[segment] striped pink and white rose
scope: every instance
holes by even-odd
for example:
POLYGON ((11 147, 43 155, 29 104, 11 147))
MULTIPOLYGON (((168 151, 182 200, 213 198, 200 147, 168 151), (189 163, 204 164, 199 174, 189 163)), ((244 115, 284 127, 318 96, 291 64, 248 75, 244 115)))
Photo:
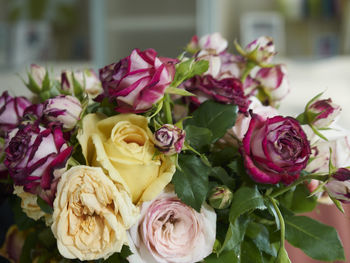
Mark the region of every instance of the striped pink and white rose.
POLYGON ((82 111, 82 107, 80 101, 75 97, 67 95, 62 95, 49 99, 44 103, 43 111, 43 115, 47 120, 52 121, 57 121, 63 124, 63 128, 68 129, 73 129, 77 123, 80 119, 80 115, 82 111))
POLYGON ((13 97, 9 95, 7 91, 4 91, 0 97, 0 134, 1 136, 5 136, 8 132, 15 128, 20 122, 23 116, 24 112, 27 107, 31 105, 31 101, 30 103, 26 98, 22 97, 13 97))
POLYGON ((128 57, 124 58, 117 63, 110 64, 100 69, 100 79, 105 93, 101 96, 109 98, 113 102, 117 102, 117 106, 115 110, 122 113, 141 113, 148 110, 163 97, 165 90, 173 80, 175 72, 175 68, 174 64, 178 61, 170 58, 159 58, 156 51, 152 49, 148 49, 143 52, 135 48, 128 57))
POLYGON ((15 185, 23 186, 25 191, 40 195, 47 203, 52 204, 55 192, 56 183, 54 173, 55 169, 59 169, 65 167, 66 163, 72 152, 72 147, 67 145, 62 132, 61 127, 53 127, 45 128, 36 124, 29 123, 20 126, 10 132, 5 144, 6 146, 4 163, 8 170, 9 174, 12 178, 15 185))
POLYGON ((264 119, 258 115, 253 114, 248 130, 243 140, 243 144, 240 150, 244 160, 245 167, 249 175, 258 183, 271 184, 275 184, 281 182, 289 184, 298 178, 302 169, 306 167, 311 152, 309 142, 305 134, 298 121, 291 117, 276 116, 271 118, 264 119))
POLYGON ((311 104, 308 108, 308 112, 312 112, 314 114, 318 114, 312 121, 312 123, 315 127, 320 128, 326 128, 333 123, 336 118, 337 118, 341 111, 341 107, 338 105, 332 102, 332 101, 329 97, 329 99, 318 100, 311 104))
POLYGON ((167 155, 171 155, 176 153, 180 153, 183 147, 183 146, 185 139, 185 131, 179 128, 174 125, 169 124, 165 124, 154 133, 155 145, 156 148, 160 151, 167 155))
POLYGON ((276 53, 275 51, 275 47, 273 41, 274 40, 270 37, 262 36, 248 44, 245 48, 245 50, 247 53, 248 57, 249 57, 254 60, 258 63, 270 63, 276 53))

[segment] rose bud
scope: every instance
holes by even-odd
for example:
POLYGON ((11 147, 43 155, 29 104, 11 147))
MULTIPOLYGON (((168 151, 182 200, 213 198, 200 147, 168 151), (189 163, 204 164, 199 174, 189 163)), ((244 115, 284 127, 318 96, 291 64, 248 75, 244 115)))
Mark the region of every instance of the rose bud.
MULTIPOLYGON (((6 234, 5 240, 0 250, 0 255, 9 260, 9 262, 14 263, 19 263, 23 247, 26 239, 29 232, 27 231, 20 231, 16 225, 12 225, 8 230, 6 234)), ((1 258, 0 256, 0 259, 2 262, 1 258)))
POLYGON ((191 38, 191 40, 187 45, 186 50, 189 52, 194 54, 195 53, 199 51, 200 50, 198 37, 199 36, 195 35, 191 38))
POLYGON ((73 129, 76 125, 78 120, 80 120, 80 115, 82 111, 82 107, 80 101, 76 98, 72 96, 67 95, 61 95, 47 100, 44 105, 43 114, 49 121, 57 121, 63 124, 64 129, 73 129))
POLYGON ((218 186, 213 188, 210 193, 209 196, 209 203, 213 208, 220 209, 224 209, 229 207, 232 201, 233 195, 232 191, 226 186, 224 185, 222 186, 218 186))
POLYGON ((350 203, 350 170, 346 168, 339 168, 332 176, 328 183, 325 186, 329 195, 335 199, 336 199, 344 203, 350 203))
POLYGON ((104 92, 103 96, 108 98, 113 102, 117 102, 117 106, 115 110, 122 113, 130 112, 131 113, 141 113, 148 110, 163 97, 165 90, 173 80, 175 71, 174 66, 175 60, 167 58, 158 58, 156 50, 150 49, 143 51, 134 48, 131 55, 121 60, 117 63, 110 64, 100 69, 100 78, 104 92))
POLYGON ((196 76, 185 82, 184 86, 186 90, 197 95, 196 97, 190 97, 191 102, 196 108, 203 102, 209 99, 211 99, 221 103, 230 104, 234 104, 238 105, 239 111, 243 113, 247 113, 250 101, 248 99, 244 94, 242 84, 240 80, 236 78, 226 78, 218 80, 209 75, 202 76, 196 76))
POLYGON ((71 156, 72 147, 69 147, 63 137, 61 127, 44 128, 35 124, 30 124, 20 126, 12 131, 6 140, 6 156, 4 162, 15 185, 19 185, 24 186, 25 191, 35 194, 40 194, 43 199, 50 204, 52 204, 55 188, 51 186, 55 178, 54 173, 55 169, 61 168, 65 167, 67 159, 71 156), (49 190, 49 193, 44 191, 49 190))
POLYGON ((336 118, 339 114, 341 110, 340 106, 333 103, 331 99, 329 98, 330 99, 318 100, 313 103, 308 107, 307 112, 312 113, 312 115, 316 115, 311 121, 310 119, 312 125, 318 128, 327 128, 336 118))
POLYGON ((275 51, 275 47, 272 38, 264 36, 262 36, 248 44, 245 49, 246 54, 249 59, 254 60, 257 64, 266 63, 270 63, 276 53, 275 51))
POLYGON ((142 203, 140 220, 129 230, 130 238, 130 248, 133 254, 127 258, 130 263, 139 263, 172 262, 181 263, 200 262, 212 252, 216 233, 216 215, 213 209, 205 203, 202 205, 200 213, 181 202, 173 191, 167 191, 151 201, 142 203))
POLYGON ((260 86, 267 95, 268 102, 273 102, 282 100, 289 92, 289 86, 286 69, 284 65, 275 65, 277 66, 266 68, 262 68, 256 73, 255 79, 260 82, 260 86))
POLYGON ((215 51, 216 54, 218 54, 222 52, 227 48, 228 44, 227 40, 222 37, 220 33, 216 32, 217 33, 209 34, 208 34, 200 38, 199 43, 199 47, 202 49, 211 50, 215 51))
POLYGON ((291 117, 276 116, 271 118, 263 119, 259 115, 253 114, 249 126, 248 130, 243 140, 243 144, 240 150, 244 160, 245 167, 249 175, 258 183, 271 184, 275 184, 281 181, 286 184, 289 184, 298 178, 300 173, 306 166, 311 152, 309 143, 305 133, 302 129, 298 121, 291 117))
POLYGON ((22 97, 11 97, 6 90, 5 92, 3 92, 0 98, 0 136, 5 136, 8 132, 16 127, 20 122, 23 116, 24 111, 27 107, 31 105, 31 104, 26 98, 22 97))
POLYGON ((26 85, 29 89, 35 93, 39 93, 40 92, 42 88, 43 82, 47 73, 46 69, 45 68, 35 64, 31 64, 30 68, 30 72, 28 74, 29 81, 26 84, 26 85))
POLYGON ((73 95, 74 85, 78 85, 79 87, 87 93, 90 98, 94 98, 98 95, 103 92, 102 86, 101 82, 95 72, 91 69, 85 69, 85 70, 73 72, 67 71, 63 71, 61 75, 61 88, 64 90, 72 92, 73 95), (74 80, 76 81, 73 81, 73 75, 74 76, 74 80))
POLYGON ((165 124, 154 133, 155 143, 155 147, 160 151, 167 155, 172 155, 176 153, 180 153, 182 149, 185 139, 185 131, 173 125, 169 124, 165 124))

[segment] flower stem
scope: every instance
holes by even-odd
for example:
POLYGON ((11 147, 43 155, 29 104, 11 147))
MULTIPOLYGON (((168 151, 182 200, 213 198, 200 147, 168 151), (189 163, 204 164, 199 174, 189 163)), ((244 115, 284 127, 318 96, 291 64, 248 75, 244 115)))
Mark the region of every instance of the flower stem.
POLYGON ((245 81, 245 80, 251 71, 256 65, 254 62, 250 61, 249 60, 242 74, 241 78, 241 82, 244 83, 245 81))
POLYGON ((164 100, 163 105, 165 114, 166 122, 169 124, 173 124, 171 109, 170 102, 170 96, 169 94, 165 94, 164 96, 164 100))
POLYGON ((278 190, 269 195, 269 197, 274 198, 278 197, 278 196, 283 194, 288 191, 292 188, 307 180, 313 179, 317 179, 319 180, 323 178, 326 178, 326 176, 321 174, 311 174, 301 177, 295 181, 291 184, 284 188, 278 190))
POLYGON ((280 238, 280 247, 279 251, 280 251, 284 250, 285 246, 285 224, 284 219, 280 210, 275 199, 271 197, 268 197, 268 198, 272 204, 277 214, 279 220, 280 226, 280 233, 281 231, 280 238))

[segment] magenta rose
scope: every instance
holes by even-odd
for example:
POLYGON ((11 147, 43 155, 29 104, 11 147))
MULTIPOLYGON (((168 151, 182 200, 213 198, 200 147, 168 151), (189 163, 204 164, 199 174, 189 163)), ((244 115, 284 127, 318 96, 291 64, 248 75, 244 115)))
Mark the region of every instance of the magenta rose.
POLYGON ((100 78, 104 92, 103 96, 108 98, 112 101, 117 103, 116 111, 123 113, 129 112, 132 113, 141 113, 148 110, 163 97, 165 90, 172 81, 175 73, 175 69, 174 65, 176 60, 168 58, 158 58, 156 50, 150 49, 143 51, 134 48, 131 55, 121 60, 117 63, 110 64, 101 69, 100 70, 100 78))
POLYGON ((253 114, 248 130, 243 140, 241 151, 246 169, 249 175, 258 183, 275 184, 281 181, 286 184, 289 184, 298 178, 300 173, 306 166, 311 152, 308 140, 298 121, 291 117, 287 117, 277 116, 265 119, 257 115, 253 114))
POLYGON ((184 85, 185 89, 192 93, 198 95, 195 97, 190 97, 192 103, 197 107, 203 102, 209 99, 211 99, 221 103, 230 104, 234 104, 239 107, 239 111, 246 114, 250 103, 248 99, 244 94, 242 84, 240 80, 236 78, 230 78, 218 79, 214 78, 210 75, 206 75, 202 77, 198 76, 194 77, 186 82, 184 85))
POLYGON ((59 169, 65 167, 67 159, 71 156, 72 147, 68 146, 63 136, 61 127, 44 128, 38 125, 29 123, 11 131, 6 141, 5 158, 4 163, 8 169, 10 175, 16 185, 24 186, 24 190, 34 194, 38 194, 46 201, 50 204, 52 204, 54 193, 50 193, 44 192, 54 190, 52 184, 55 178, 54 173, 55 169, 59 169))
POLYGON ((138 223, 133 226, 129 231, 130 237, 130 247, 133 254, 127 258, 130 263, 182 263, 199 262, 211 253, 214 245, 216 232, 216 215, 213 209, 204 203, 200 213, 181 202, 173 191, 164 192, 154 200, 149 202, 144 202, 141 207, 141 217, 138 223))
POLYGON ((31 104, 26 98, 22 97, 11 97, 6 90, 1 96, 0 99, 0 134, 1 136, 5 136, 7 132, 8 132, 16 127, 22 119, 24 111, 27 107, 31 105, 31 104))

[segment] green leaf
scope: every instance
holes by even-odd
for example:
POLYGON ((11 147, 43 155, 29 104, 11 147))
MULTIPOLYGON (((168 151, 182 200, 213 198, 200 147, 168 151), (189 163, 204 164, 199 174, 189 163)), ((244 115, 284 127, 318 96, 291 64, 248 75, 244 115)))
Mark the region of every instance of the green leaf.
POLYGON ((242 243, 241 248, 241 253, 240 258, 242 263, 249 262, 259 263, 263 263, 262 254, 261 252, 255 245, 251 240, 247 239, 242 243))
POLYGON ((234 223, 237 218, 241 215, 247 212, 252 211, 256 209, 265 209, 264 201, 256 186, 253 188, 245 187, 241 187, 238 191, 234 193, 231 207, 229 217, 230 223, 234 223))
POLYGON ((216 254, 212 254, 210 255, 206 258, 204 260, 205 263, 238 263, 240 262, 238 257, 237 254, 236 255, 234 251, 224 251, 224 252, 219 255, 219 256, 216 254))
POLYGON ((311 211, 316 207, 317 203, 317 197, 315 196, 310 196, 310 192, 306 186, 305 184, 301 184, 296 187, 294 191, 290 191, 283 195, 281 202, 285 207, 289 209, 295 213, 303 213, 311 211))
POLYGON ((280 249, 278 254, 278 258, 277 256, 275 263, 291 263, 291 262, 289 258, 288 254, 285 248, 281 249, 280 249))
POLYGON ((31 255, 32 254, 31 252, 36 245, 37 241, 37 234, 34 230, 34 232, 31 232, 26 238, 23 246, 22 249, 20 257, 20 263, 32 263, 33 261, 31 255))
POLYGON ((194 148, 199 149, 206 145, 209 145, 211 141, 212 136, 212 132, 209 129, 201 127, 191 125, 187 125, 185 129, 186 135, 186 139, 194 148))
POLYGON ((47 248, 49 249, 51 248, 55 248, 56 246, 56 240, 50 228, 46 227, 48 228, 46 228, 42 230, 38 233, 38 238, 41 243, 47 248))
POLYGON ((184 81, 193 77, 196 75, 200 75, 208 70, 209 66, 209 62, 206 60, 201 60, 197 61, 196 62, 194 58, 191 58, 176 65, 176 70, 173 82, 169 86, 175 88, 178 86, 184 81))
POLYGON ((186 121, 186 125, 192 125, 207 128, 212 132, 212 143, 224 136, 226 132, 229 128, 233 127, 235 123, 237 114, 237 106, 233 105, 228 105, 222 104, 209 100, 200 105, 200 106, 193 114, 193 118, 186 121))
POLYGON ((208 176, 210 172, 210 168, 204 164, 200 158, 194 155, 182 154, 179 157, 179 166, 181 167, 181 171, 177 170, 174 175, 172 181, 175 187, 175 191, 179 198, 186 204, 194 208, 195 210, 200 211, 202 203, 205 201, 208 190, 208 176))
POLYGON ((196 96, 196 95, 192 93, 187 91, 188 90, 178 88, 172 87, 169 86, 165 91, 165 93, 178 95, 185 96, 196 96))
POLYGON ((132 254, 129 247, 125 245, 122 248, 121 252, 117 253, 115 253, 107 259, 106 260, 102 260, 101 262, 108 263, 128 263, 128 260, 126 258, 132 254))
POLYGON ((221 167, 214 167, 211 172, 209 176, 218 180, 222 183, 228 187, 232 190, 234 190, 235 186, 235 181, 232 177, 228 175, 225 169, 221 167))
POLYGON ((11 207, 14 215, 14 221, 15 223, 21 231, 26 230, 36 225, 36 222, 32 219, 27 216, 23 211, 21 207, 21 200, 19 197, 13 196, 10 200, 11 207))
POLYGON ((40 207, 42 211, 46 213, 51 214, 53 213, 53 208, 39 196, 37 198, 37 203, 39 207, 40 207))
POLYGON ((248 224, 249 221, 247 217, 243 216, 237 220, 233 223, 230 223, 223 243, 221 248, 218 253, 219 254, 226 250, 230 250, 235 252, 236 256, 240 254, 240 247, 244 237, 248 224))
POLYGON ((317 260, 326 261, 345 260, 343 248, 336 231, 334 228, 323 224, 312 219, 304 216, 292 216, 285 218, 286 230, 286 238, 290 244, 303 250, 305 254, 317 260))
POLYGON ((232 162, 238 155, 238 149, 233 147, 226 147, 219 151, 213 152, 212 152, 209 157, 210 161, 211 161, 213 166, 225 166, 232 162))
POLYGON ((269 237, 270 235, 268 230, 264 225, 254 222, 250 222, 247 228, 246 235, 250 238, 251 238, 255 245, 262 251, 266 253, 275 257, 277 256, 277 253, 275 249, 271 246, 269 237))

